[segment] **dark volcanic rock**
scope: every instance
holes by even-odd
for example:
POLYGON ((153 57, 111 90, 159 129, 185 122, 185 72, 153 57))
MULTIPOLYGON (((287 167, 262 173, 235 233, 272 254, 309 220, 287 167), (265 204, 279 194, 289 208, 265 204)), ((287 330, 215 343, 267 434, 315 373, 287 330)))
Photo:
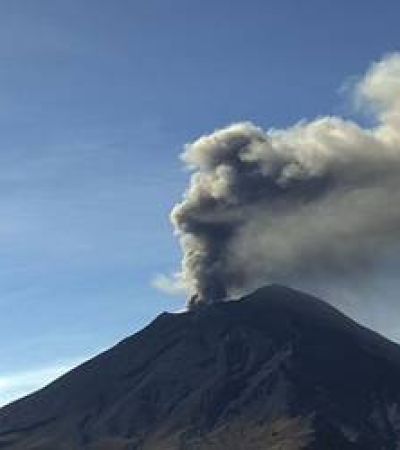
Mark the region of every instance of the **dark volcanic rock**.
POLYGON ((400 347, 357 324, 320 300, 294 290, 278 286, 270 286, 261 289, 241 300, 216 304, 179 314, 163 314, 143 330, 102 354, 75 369, 40 391, 0 410, 0 448, 13 450, 136 449, 242 449, 395 450, 400 449, 400 347))

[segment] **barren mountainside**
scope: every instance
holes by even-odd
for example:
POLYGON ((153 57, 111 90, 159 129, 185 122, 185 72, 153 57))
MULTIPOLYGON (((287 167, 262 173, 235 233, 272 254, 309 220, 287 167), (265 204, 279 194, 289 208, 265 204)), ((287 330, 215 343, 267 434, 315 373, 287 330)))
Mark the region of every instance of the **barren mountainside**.
POLYGON ((267 286, 240 300, 204 306, 193 311, 176 314, 164 313, 143 330, 68 373, 45 388, 0 410, 0 448, 12 450, 114 450, 226 450, 396 450, 400 449, 400 347, 357 324, 324 302, 306 294, 280 286, 267 286))

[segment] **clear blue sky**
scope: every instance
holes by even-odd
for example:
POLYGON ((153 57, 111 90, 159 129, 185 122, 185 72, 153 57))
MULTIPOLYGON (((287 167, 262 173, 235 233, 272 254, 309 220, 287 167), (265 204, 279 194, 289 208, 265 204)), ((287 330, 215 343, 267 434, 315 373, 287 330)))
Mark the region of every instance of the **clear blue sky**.
POLYGON ((400 48, 399 0, 247 0, 148 0, 144 1, 52 0, 3 0, 0 7, 0 403, 33 388, 83 358, 90 356, 139 329, 161 311, 179 309, 183 304, 156 291, 150 286, 154 274, 176 270, 179 263, 179 250, 168 221, 169 208, 179 199, 188 178, 177 158, 184 144, 205 132, 238 120, 251 120, 265 128, 286 126, 299 120, 325 114, 351 115, 348 101, 340 88, 350 77, 362 74, 372 61, 400 48))

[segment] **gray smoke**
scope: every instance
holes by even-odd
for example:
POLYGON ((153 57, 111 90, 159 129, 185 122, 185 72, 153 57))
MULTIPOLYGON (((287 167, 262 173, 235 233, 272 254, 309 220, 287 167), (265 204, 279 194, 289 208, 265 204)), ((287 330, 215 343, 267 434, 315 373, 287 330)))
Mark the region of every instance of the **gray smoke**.
POLYGON ((183 252, 182 268, 179 277, 194 302, 216 302, 243 292, 260 284, 287 277, 339 275, 350 276, 371 268, 378 257, 399 243, 400 234, 400 54, 394 54, 373 65, 356 87, 357 96, 360 102, 376 115, 377 125, 368 129, 337 117, 322 117, 310 122, 301 122, 287 129, 266 131, 250 123, 238 123, 204 136, 187 146, 182 158, 193 171, 188 189, 181 202, 172 209, 171 218, 180 240, 183 252))

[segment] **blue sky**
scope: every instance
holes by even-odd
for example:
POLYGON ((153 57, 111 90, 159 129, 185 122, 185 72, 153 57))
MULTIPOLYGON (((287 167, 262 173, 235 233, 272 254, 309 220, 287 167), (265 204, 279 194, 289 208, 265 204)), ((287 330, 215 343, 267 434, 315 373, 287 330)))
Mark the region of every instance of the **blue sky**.
MULTIPOLYGON (((354 115, 343 86, 364 72, 372 61, 399 49, 400 3, 396 0, 336 0, 252 0, 248 1, 216 0, 162 0, 101 2, 92 0, 4 0, 0 5, 0 342, 0 404, 37 387, 83 359, 94 354, 142 327, 160 311, 181 309, 181 299, 170 298, 152 288, 151 281, 157 273, 174 271, 178 267, 180 254, 168 220, 168 211, 181 195, 188 178, 178 158, 184 144, 202 134, 235 121, 250 120, 266 128, 286 126, 300 120, 326 114, 354 115)), ((395 274, 389 274, 391 286, 395 288, 395 274)), ((397 330, 389 326, 388 334, 396 337, 397 330)), ((374 313, 365 311, 366 321, 374 313)))

